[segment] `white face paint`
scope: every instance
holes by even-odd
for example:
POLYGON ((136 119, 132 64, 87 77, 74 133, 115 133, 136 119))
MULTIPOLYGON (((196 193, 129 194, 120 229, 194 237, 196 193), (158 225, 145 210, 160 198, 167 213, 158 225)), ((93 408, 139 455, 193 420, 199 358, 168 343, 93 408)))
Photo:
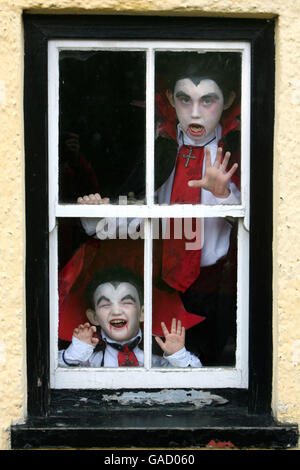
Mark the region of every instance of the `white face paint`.
POLYGON ((175 109, 183 131, 197 144, 201 144, 214 131, 220 120, 223 110, 228 106, 224 107, 224 99, 222 91, 216 83, 210 79, 202 79, 199 84, 195 85, 190 79, 186 78, 177 81, 173 94, 168 94, 169 101, 175 109))
POLYGON ((116 286, 110 283, 106 283, 99 285, 94 294, 95 316, 94 323, 100 326, 105 333, 112 339, 119 342, 131 340, 137 334, 139 329, 140 321, 143 321, 143 309, 140 304, 138 292, 134 285, 126 282, 122 282, 116 286))

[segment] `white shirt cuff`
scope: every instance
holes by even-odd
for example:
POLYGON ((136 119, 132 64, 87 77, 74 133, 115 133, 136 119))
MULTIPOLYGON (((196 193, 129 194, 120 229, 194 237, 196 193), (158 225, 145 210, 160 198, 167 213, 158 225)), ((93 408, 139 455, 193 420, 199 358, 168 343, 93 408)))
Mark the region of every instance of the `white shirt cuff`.
POLYGON ((186 367, 190 366, 195 367, 202 367, 202 365, 199 359, 188 351, 187 351, 185 347, 183 347, 183 348, 173 354, 168 356, 169 355, 164 354, 164 358, 168 360, 172 367, 186 367))
POLYGON ((229 205, 240 204, 240 192, 234 184, 235 183, 230 182, 228 188, 230 192, 229 196, 225 198, 221 198, 215 197, 216 203, 219 204, 229 205))

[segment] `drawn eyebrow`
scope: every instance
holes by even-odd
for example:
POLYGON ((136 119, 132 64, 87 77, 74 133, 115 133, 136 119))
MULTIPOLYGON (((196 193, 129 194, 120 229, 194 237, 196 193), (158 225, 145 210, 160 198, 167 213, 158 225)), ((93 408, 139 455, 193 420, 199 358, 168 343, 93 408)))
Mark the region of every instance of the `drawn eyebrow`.
POLYGON ((131 295, 129 294, 125 296, 121 299, 121 301, 128 300, 133 300, 131 301, 136 302, 136 299, 131 295))
POLYGON ((190 98, 190 96, 184 92, 182 91, 178 91, 175 96, 178 98, 183 98, 181 97, 186 98, 190 98))
MULTIPOLYGON (((205 99, 210 98, 217 100, 221 99, 220 98, 219 95, 213 92, 205 95, 201 96, 201 100, 205 99)), ((175 96, 178 98, 190 98, 190 96, 189 95, 182 91, 178 91, 175 96)))
POLYGON ((106 298, 108 297, 102 296, 98 299, 97 304, 98 306, 102 300, 107 301, 105 302, 110 302, 110 299, 106 298))
POLYGON ((207 94, 202 96, 201 99, 204 100, 202 99, 212 98, 218 100, 220 99, 219 95, 215 93, 209 93, 207 94))

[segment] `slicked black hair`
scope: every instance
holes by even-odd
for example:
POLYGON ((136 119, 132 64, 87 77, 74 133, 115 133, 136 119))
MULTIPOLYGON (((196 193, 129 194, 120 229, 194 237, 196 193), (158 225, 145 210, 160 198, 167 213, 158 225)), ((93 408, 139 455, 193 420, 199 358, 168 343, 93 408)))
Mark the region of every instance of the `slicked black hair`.
POLYGON ((94 295, 95 291, 100 284, 109 283, 116 285, 125 282, 132 284, 137 290, 139 296, 140 304, 143 305, 144 301, 143 282, 141 277, 135 272, 129 268, 125 267, 121 265, 116 265, 109 267, 105 268, 96 272, 91 280, 88 284, 85 291, 85 296, 88 303, 89 307, 93 309, 95 308, 94 301, 94 295))
POLYGON ((177 81, 181 79, 188 78, 192 80, 197 86, 202 79, 209 79, 214 80, 222 91, 225 103, 229 98, 232 91, 239 95, 240 93, 241 64, 241 54, 236 52, 198 52, 164 52, 158 53, 156 66, 158 75, 164 78, 167 89, 173 93, 177 81))

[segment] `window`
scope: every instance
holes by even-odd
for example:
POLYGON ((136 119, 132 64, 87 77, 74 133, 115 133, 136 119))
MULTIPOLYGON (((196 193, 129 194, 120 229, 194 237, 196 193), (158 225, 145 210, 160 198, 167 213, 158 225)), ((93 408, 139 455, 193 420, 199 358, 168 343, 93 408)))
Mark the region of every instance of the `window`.
MULTIPOLYGON (((170 387, 177 388, 183 383, 189 387, 217 388, 230 387, 246 388, 248 381, 248 222, 249 137, 250 129, 250 46, 248 42, 168 41, 99 41, 49 40, 49 157, 50 265, 51 385, 55 388, 107 388, 106 383, 118 388, 130 387, 139 388, 142 382, 144 388, 170 387), (230 78, 236 91, 235 106, 241 105, 235 113, 235 130, 241 138, 242 156, 240 164, 241 181, 237 197, 224 198, 227 204, 221 204, 221 199, 207 196, 208 190, 204 191, 202 204, 189 199, 193 204, 172 204, 166 194, 171 165, 165 170, 166 155, 156 156, 161 149, 159 138, 170 143, 161 130, 168 121, 162 116, 166 90, 161 91, 161 83, 177 72, 178 63, 182 62, 181 68, 198 65, 200 60, 211 74, 220 73, 215 63, 229 64, 224 80, 230 78), (228 296, 222 295, 222 314, 229 317, 219 328, 226 329, 226 322, 232 322, 230 339, 232 343, 229 360, 215 359, 214 370, 205 356, 199 358, 203 367, 161 370, 151 366, 154 334, 160 334, 160 320, 165 320, 170 330, 171 318, 164 310, 173 309, 177 313, 182 306, 176 290, 171 294, 157 285, 162 276, 155 274, 155 267, 166 261, 159 260, 161 241, 163 250, 168 249, 166 230, 160 233, 160 223, 167 225, 173 215, 175 237, 180 238, 187 232, 186 251, 191 237, 197 235, 191 246, 199 244, 197 251, 201 251, 201 271, 211 278, 218 275, 210 272, 212 264, 226 256, 228 249, 221 246, 228 243, 231 225, 237 226, 238 254, 239 262, 226 271, 227 280, 222 273, 224 285, 230 284, 229 273, 239 279, 229 302, 238 304, 225 309, 228 296), (144 274, 144 306, 143 339, 144 365, 140 368, 128 368, 126 375, 121 368, 91 368, 61 367, 64 362, 58 363, 58 340, 70 339, 63 325, 74 317, 73 326, 76 327, 76 314, 84 324, 85 320, 77 305, 82 305, 84 279, 107 265, 138 265, 144 274), (104 182, 85 181, 85 167, 69 161, 75 155, 61 146, 72 143, 80 135, 81 151, 80 158, 88 158, 89 168, 94 168, 94 176, 104 182), (80 218, 87 232, 101 239, 92 255, 80 253, 92 248, 89 239, 70 254, 71 240, 79 238, 80 218), (93 255, 92 266, 83 267, 67 294, 56 297, 58 283, 65 284, 66 280, 73 276, 74 262, 87 264, 93 255), (110 197, 109 204, 75 204, 78 196, 95 192, 92 187, 100 187, 101 195, 110 197), (137 194, 134 205, 128 197, 130 193, 137 194), (197 227, 192 229, 193 217, 197 227), (217 242, 207 241, 214 236, 217 242)), ((201 142, 212 142, 212 154, 221 138, 221 124, 211 121, 210 115, 215 103, 210 103, 219 87, 207 78, 203 83, 207 87, 195 98, 208 101, 202 107, 208 109, 208 117, 199 109, 197 120, 207 119, 205 138, 201 142)), ((186 333, 187 344, 199 342, 194 328, 207 314, 200 316, 202 303, 210 302, 211 292, 196 310, 198 315, 186 313, 182 314, 183 325, 192 326, 186 333)), ((187 289, 182 297, 186 299, 195 293, 187 289)), ((191 166, 187 158, 184 168, 188 171, 191 166)), ((218 335, 217 327, 209 334, 218 335)), ((218 324, 222 321, 217 317, 213 320, 218 324)), ((163 151, 167 152, 163 141, 163 151)))
MULTIPOLYGON (((294 426, 282 426, 271 417, 272 353, 272 164, 274 57, 273 22, 261 20, 224 20, 201 18, 176 18, 33 16, 24 16, 25 34, 25 119, 27 260, 26 264, 27 292, 28 421, 24 424, 12 427, 12 447, 35 446, 130 446, 137 437, 140 446, 206 446, 210 439, 231 440, 237 446, 289 445, 296 437, 294 426), (157 71, 169 68, 169 61, 196 52, 233 54, 241 64, 240 82, 242 103, 241 126, 241 200, 236 204, 161 204, 155 199, 156 179, 162 172, 155 167, 155 151, 157 71), (202 368, 151 368, 153 287, 154 267, 157 251, 153 249, 158 221, 180 220, 189 219, 215 219, 221 222, 237 223, 238 260, 236 269, 237 283, 236 333, 229 364, 223 359, 202 368), (73 242, 81 247, 80 221, 124 218, 144 221, 143 237, 126 237, 123 244, 141 242, 143 255, 139 258, 144 272, 145 310, 144 335, 144 366, 130 369, 60 367, 58 363, 59 327, 62 318, 59 306, 58 276, 73 242), (118 144, 128 149, 122 156, 121 174, 105 172, 104 184, 112 203, 99 205, 76 204, 78 193, 70 195, 62 177, 63 152, 61 147, 65 124, 76 117, 76 105, 84 106, 90 116, 79 124, 92 132, 99 106, 105 112, 116 99, 121 105, 118 114, 127 116, 129 99, 136 106, 129 111, 140 127, 138 142, 131 138, 131 122, 124 122, 126 137, 119 123, 106 121, 106 132, 88 140, 90 160, 96 147, 116 145, 112 160, 118 157, 118 144), (132 146, 143 150, 135 153, 141 164, 141 181, 133 180, 138 185, 145 182, 145 197, 130 205, 131 196, 116 189, 118 179, 137 167, 137 161, 128 169, 129 156, 132 146), (228 406, 196 408, 190 396, 195 391, 218 397, 228 406), (94 82, 87 81, 91 68, 102 73, 102 84, 113 84, 113 90, 94 94, 94 82), (178 390, 182 402, 154 402, 164 390, 178 390), (131 392, 141 401, 127 409, 128 397, 131 392), (118 416, 126 435, 118 433, 114 416, 118 416), (120 84, 112 74, 114 65, 123 76, 120 84), (100 141, 108 138, 113 125, 113 136, 121 136, 120 140, 100 141), (127 196, 127 205, 123 204, 118 195, 127 196), (90 87, 89 93, 81 93, 88 83, 90 87), (74 239, 65 241, 68 233, 74 234, 74 239), (151 407, 151 422, 146 418, 151 407)), ((193 165, 193 153, 187 153, 183 162, 193 165)), ((202 133, 196 121, 191 128, 196 136, 202 133)), ((211 90, 203 95, 207 101, 215 96, 211 90)), ((102 224, 99 230, 107 233, 109 226, 102 224)), ((104 159, 97 163, 105 166, 112 162, 104 159)), ((76 135, 73 144, 77 146, 76 129, 67 129, 76 135)), ((113 240, 101 240, 103 246, 113 240)), ((119 165, 112 165, 113 170, 119 170, 119 165)), ((103 250, 107 256, 114 251, 103 250)))

